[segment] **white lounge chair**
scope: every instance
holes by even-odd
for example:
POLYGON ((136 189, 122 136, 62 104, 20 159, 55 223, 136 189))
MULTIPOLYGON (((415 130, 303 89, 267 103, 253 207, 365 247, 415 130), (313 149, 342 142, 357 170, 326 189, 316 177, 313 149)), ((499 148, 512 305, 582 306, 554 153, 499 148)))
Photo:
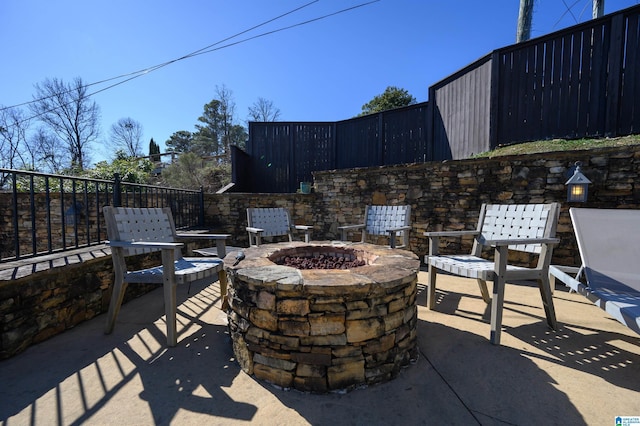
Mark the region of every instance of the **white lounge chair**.
POLYGON ((580 254, 582 265, 576 268, 554 265, 550 266, 550 279, 553 284, 556 278, 575 291, 583 295, 624 325, 640 334, 640 237, 640 210, 571 208, 570 213, 580 254))

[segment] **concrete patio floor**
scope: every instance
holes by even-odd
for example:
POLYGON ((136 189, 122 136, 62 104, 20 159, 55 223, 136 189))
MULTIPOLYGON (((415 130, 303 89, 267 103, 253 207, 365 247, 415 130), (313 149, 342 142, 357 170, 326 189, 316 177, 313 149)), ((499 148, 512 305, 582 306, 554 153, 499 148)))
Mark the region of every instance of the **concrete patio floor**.
POLYGON ((429 312, 425 307, 426 272, 419 273, 418 318, 419 360, 390 382, 347 392, 318 395, 280 389, 255 380, 241 371, 234 360, 226 325, 226 316, 220 309, 218 282, 203 288, 179 289, 179 342, 176 348, 165 349, 162 290, 154 291, 123 306, 113 335, 103 335, 104 314, 0 363, 0 420, 3 425, 72 425, 76 424, 161 425, 226 425, 250 423, 260 425, 414 425, 418 424, 547 425, 615 425, 614 416, 640 416, 640 338, 582 297, 558 286, 553 297, 561 329, 554 333, 547 328, 537 286, 507 285, 501 347, 489 344, 489 314, 474 281, 439 275, 437 310, 429 312))

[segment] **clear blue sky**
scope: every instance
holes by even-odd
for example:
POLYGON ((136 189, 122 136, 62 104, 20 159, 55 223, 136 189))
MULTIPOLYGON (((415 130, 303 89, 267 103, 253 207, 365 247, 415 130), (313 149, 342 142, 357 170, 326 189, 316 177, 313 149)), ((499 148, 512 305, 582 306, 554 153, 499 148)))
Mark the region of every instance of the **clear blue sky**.
MULTIPOLYGON (((381 0, 344 13, 244 42, 209 53, 176 62, 95 95, 94 99, 100 108, 103 144, 95 145, 92 160, 111 159, 114 154, 107 141, 109 128, 120 118, 130 117, 143 125, 145 152, 151 137, 162 146, 173 132, 181 130, 193 131, 204 105, 216 97, 215 88, 223 85, 233 92, 238 123, 245 125, 249 107, 260 97, 272 101, 281 112, 281 121, 336 121, 350 118, 358 114, 364 104, 391 85, 406 89, 420 102, 427 100, 428 87, 493 50, 514 43, 520 0, 381 0)), ((37 0, 0 0, 0 39, 2 43, 2 66, 0 70, 0 106, 11 106, 32 100, 35 84, 50 78, 58 78, 69 84, 77 76, 88 84, 162 64, 223 40, 306 4, 310 0, 37 0)), ((536 0, 532 28, 533 38, 591 19, 591 0, 536 0)), ((363 4, 366 0, 320 0, 296 12, 219 45, 225 45, 363 4)), ((605 14, 638 4, 640 0, 605 0, 605 14)), ((91 93, 122 80, 116 80, 89 88, 91 93)))

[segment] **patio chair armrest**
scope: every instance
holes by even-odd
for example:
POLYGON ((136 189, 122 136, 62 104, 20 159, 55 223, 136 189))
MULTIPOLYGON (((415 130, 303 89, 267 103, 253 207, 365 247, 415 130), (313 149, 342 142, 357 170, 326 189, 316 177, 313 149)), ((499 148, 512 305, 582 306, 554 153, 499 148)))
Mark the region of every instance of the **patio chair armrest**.
POLYGON ((454 237, 470 235, 479 235, 479 231, 475 230, 465 230, 461 231, 430 231, 424 232, 424 236, 429 237, 454 237))
POLYGON ((177 234, 176 236, 181 240, 189 240, 206 239, 210 239, 216 240, 220 239, 224 240, 230 237, 230 234, 193 234, 187 233, 189 234, 177 234))
POLYGON ((303 225, 292 225, 292 228, 296 230, 303 231, 304 231, 305 237, 304 236, 305 240, 306 243, 310 242, 311 237, 311 233, 314 227, 313 226, 303 225))
POLYGON ((364 230, 366 225, 364 224, 356 224, 354 225, 346 225, 338 227, 338 229, 340 232, 342 241, 346 241, 347 239, 347 233, 350 231, 361 230, 363 233, 363 241, 364 239, 364 230))
POLYGON ((491 240, 486 240, 485 243, 493 247, 516 245, 540 244, 555 245, 560 242, 560 238, 521 238, 517 239, 491 240))
POLYGON ((132 242, 130 241, 106 241, 106 245, 107 244, 112 247, 127 248, 138 248, 161 249, 173 249, 182 248, 185 243, 167 242, 139 241, 132 242))
MULTIPOLYGON (((200 234, 202 233, 193 234, 189 233, 185 234, 177 234, 177 238, 184 241, 191 242, 195 240, 215 240, 216 246, 216 253, 220 258, 224 258, 226 255, 226 240, 232 235, 228 234, 200 234)), ((194 249, 189 245, 187 246, 186 255, 192 257, 194 249)))
POLYGON ((584 294, 587 288, 586 285, 580 282, 577 276, 580 272, 581 268, 575 267, 571 267, 556 265, 549 265, 549 276, 551 284, 555 286, 555 281, 558 280, 575 292, 578 292, 584 294), (576 277, 571 277, 570 273, 576 274, 576 277))
MULTIPOLYGON (((396 236, 399 232, 406 231, 408 232, 411 228, 411 226, 406 225, 408 226, 394 227, 386 229, 386 231, 389 235, 390 247, 392 248, 396 248, 396 236)), ((407 244, 408 238, 406 238, 404 244, 401 246, 403 247, 407 244)))
POLYGON ((412 227, 408 225, 406 226, 396 227, 388 228, 386 231, 390 233, 395 233, 403 231, 407 231, 411 230, 412 227))
POLYGON ((260 233, 264 232, 264 229, 260 228, 250 227, 246 227, 246 231, 250 232, 251 233, 262 234, 260 233))
POLYGON ((350 225, 340 226, 339 225, 338 230, 343 230, 345 231, 350 230, 354 230, 361 229, 365 227, 365 224, 358 224, 354 225, 350 225))

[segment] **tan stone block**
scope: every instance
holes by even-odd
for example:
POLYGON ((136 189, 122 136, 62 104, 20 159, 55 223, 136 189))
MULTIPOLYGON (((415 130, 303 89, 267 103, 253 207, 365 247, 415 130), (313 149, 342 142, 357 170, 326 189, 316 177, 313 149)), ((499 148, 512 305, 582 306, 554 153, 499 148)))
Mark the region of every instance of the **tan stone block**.
POLYGON ((284 336, 276 334, 270 334, 268 338, 269 341, 276 343, 284 348, 291 349, 297 349, 300 345, 300 341, 299 337, 289 336, 284 336))
POLYGON ((278 328, 281 334, 288 336, 297 336, 301 337, 310 335, 310 326, 308 320, 295 320, 292 319, 288 320, 280 320, 278 323, 278 328))
POLYGON ((409 306, 405 308, 404 313, 404 322, 407 323, 411 323, 416 317, 417 319, 417 307, 414 303, 412 306, 409 306))
POLYGON ((363 348, 363 352, 366 354, 373 354, 388 351, 394 346, 395 342, 395 333, 383 336, 379 339, 368 342, 363 348))
POLYGON ((270 367, 262 364, 256 363, 254 366, 253 374, 260 380, 264 380, 284 388, 288 388, 292 387, 294 375, 290 372, 270 367))
POLYGON ((359 310, 368 309, 369 305, 365 301, 359 300, 357 301, 351 301, 346 303, 346 307, 348 311, 359 310))
POLYGON ((309 365, 316 365, 327 366, 331 365, 332 358, 330 353, 305 353, 297 352, 291 354, 292 360, 297 363, 309 365))
POLYGON ((311 377, 326 377, 326 366, 305 364, 299 363, 296 369, 296 376, 311 377))
POLYGON ((256 301, 255 302, 257 307, 260 309, 272 311, 275 310, 276 304, 276 298, 275 294, 265 291, 261 291, 257 293, 256 301))
POLYGON ((314 314, 309 315, 310 335, 314 336, 319 335, 328 335, 343 334, 345 331, 345 313, 328 313, 324 315, 314 314))
POLYGON ((359 310, 351 310, 347 312, 346 320, 352 320, 372 318, 381 317, 387 315, 388 308, 386 304, 381 304, 375 306, 371 308, 367 308, 359 310))
POLYGON ((309 346, 337 346, 346 345, 347 342, 346 333, 336 335, 314 336, 308 336, 300 337, 300 341, 302 345, 309 346))
POLYGON ((335 358, 352 357, 359 357, 361 358, 363 353, 362 346, 344 346, 340 347, 336 347, 332 348, 332 354, 335 358))
POLYGON ((258 327, 271 331, 278 331, 278 323, 277 319, 270 311, 254 308, 250 310, 249 319, 252 323, 258 327))
POLYGON ((270 356, 266 356, 260 353, 255 353, 253 357, 254 364, 259 363, 270 367, 279 369, 287 371, 292 371, 296 368, 297 364, 296 362, 286 359, 275 358, 270 356))
POLYGON ((364 383, 365 381, 364 364, 365 366, 364 360, 328 367, 327 372, 327 376, 328 384, 330 389, 343 389, 355 385, 364 383))
POLYGON ((382 336, 384 333, 384 324, 382 320, 377 318, 369 318, 371 319, 353 320, 346 321, 346 327, 347 341, 351 343, 364 341, 382 336))
POLYGON ((294 377, 294 388, 304 392, 327 392, 328 388, 327 381, 325 377, 294 377))
POLYGON ((405 312, 403 309, 402 311, 398 311, 388 315, 383 318, 385 327, 385 334, 395 330, 399 327, 404 323, 405 312))
POLYGON ((310 313, 310 307, 309 300, 305 299, 289 299, 285 300, 281 300, 277 302, 277 312, 280 314, 291 315, 304 316, 310 313))
POLYGON ((269 338, 269 332, 258 327, 253 326, 249 328, 248 328, 246 332, 246 336, 244 337, 253 337, 255 341, 255 339, 260 339, 269 338))
POLYGON ((252 375, 254 366, 253 361, 253 352, 249 351, 246 343, 241 335, 235 335, 232 340, 233 346, 233 351, 240 366, 243 371, 247 374, 252 375))
POLYGON ((311 312, 331 312, 335 313, 348 311, 344 304, 340 303, 312 303, 310 307, 311 312))

